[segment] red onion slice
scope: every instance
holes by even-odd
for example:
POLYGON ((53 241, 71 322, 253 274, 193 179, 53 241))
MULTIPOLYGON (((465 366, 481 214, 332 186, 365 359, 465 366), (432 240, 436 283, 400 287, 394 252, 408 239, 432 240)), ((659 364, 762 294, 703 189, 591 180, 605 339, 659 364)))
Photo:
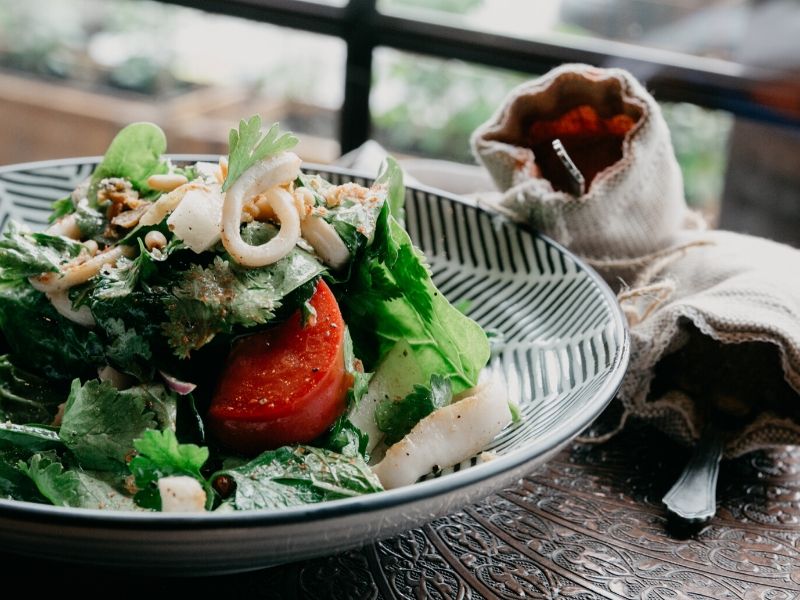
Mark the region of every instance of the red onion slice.
POLYGON ((194 383, 181 381, 174 377, 162 371, 158 371, 168 387, 173 391, 180 395, 186 395, 192 392, 198 386, 194 383))

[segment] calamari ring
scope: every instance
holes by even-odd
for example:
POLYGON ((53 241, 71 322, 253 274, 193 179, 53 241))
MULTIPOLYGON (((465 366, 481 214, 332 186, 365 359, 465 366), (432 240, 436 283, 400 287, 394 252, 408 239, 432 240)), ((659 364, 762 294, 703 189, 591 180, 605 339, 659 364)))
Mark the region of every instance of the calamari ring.
POLYGON ((277 186, 290 182, 296 178, 300 171, 301 160, 294 153, 286 152, 279 155, 260 162, 246 170, 225 194, 222 210, 222 230, 221 239, 226 250, 238 264, 250 267, 260 267, 274 263, 289 253, 300 238, 300 219, 292 197, 287 191, 277 186), (266 190, 270 190, 266 199, 280 222, 280 228, 278 234, 268 242, 259 246, 248 245, 241 237, 240 226, 245 201, 266 190))

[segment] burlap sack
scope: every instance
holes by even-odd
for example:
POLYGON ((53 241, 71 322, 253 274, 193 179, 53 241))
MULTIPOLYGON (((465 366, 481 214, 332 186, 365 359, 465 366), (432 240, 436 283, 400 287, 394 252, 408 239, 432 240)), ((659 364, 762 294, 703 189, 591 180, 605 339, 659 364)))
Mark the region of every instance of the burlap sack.
MULTIPOLYGON (((800 251, 770 241, 731 233, 703 231, 702 221, 685 207, 681 176, 661 110, 644 88, 627 72, 617 69, 598 69, 583 65, 566 65, 514 90, 490 121, 473 133, 472 148, 502 192, 499 197, 485 196, 483 201, 561 242, 592 264, 617 291, 631 331, 631 360, 618 399, 592 429, 595 441, 614 435, 631 416, 647 420, 681 442, 692 445, 710 421, 725 434, 725 454, 732 457, 758 448, 800 441, 800 251), (585 147, 573 145, 571 154, 590 184, 582 194, 575 194, 553 160, 545 132, 569 135, 572 116, 588 111, 604 121, 586 126, 596 132, 617 118, 634 123, 619 137, 590 136, 585 147)), ((577 130, 586 123, 577 118, 577 130)))
POLYGON ((540 231, 565 245, 588 261, 616 288, 619 278, 629 281, 644 266, 640 258, 667 248, 673 243, 675 234, 689 223, 698 223, 685 205, 681 173, 673 152, 669 131, 657 103, 636 79, 622 69, 600 69, 584 65, 564 65, 537 79, 514 89, 492 118, 474 132, 471 142, 475 155, 490 173, 504 196, 496 208, 532 225, 540 231), (542 126, 583 107, 591 107, 606 124, 621 119, 632 121, 634 126, 620 139, 612 135, 595 135, 587 147, 565 144, 581 170, 590 174, 585 194, 579 195, 564 190, 564 182, 547 139, 533 139, 535 132, 547 129, 542 126))

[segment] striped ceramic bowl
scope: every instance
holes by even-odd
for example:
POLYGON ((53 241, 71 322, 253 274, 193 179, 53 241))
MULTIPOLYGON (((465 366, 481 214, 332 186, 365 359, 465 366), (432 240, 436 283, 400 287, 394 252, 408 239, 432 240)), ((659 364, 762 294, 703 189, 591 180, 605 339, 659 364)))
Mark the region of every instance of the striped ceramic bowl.
MULTIPOLYGON (((35 556, 119 567, 144 567, 168 573, 207 573, 249 569, 339 551, 395 534, 457 509, 515 481, 567 444, 596 418, 615 394, 627 364, 628 342, 624 320, 611 291, 596 273, 556 243, 455 197, 424 188, 407 189, 406 224, 412 239, 426 253, 435 283, 451 301, 467 300, 471 317, 496 334, 491 367, 504 375, 510 398, 520 406, 522 419, 502 432, 481 454, 449 469, 430 474, 414 485, 372 495, 286 509, 222 514, 169 515, 154 513, 122 513, 61 508, 0 499, 0 545, 6 550, 35 556)), ((98 160, 85 158, 34 163, 0 168, 0 223, 12 218, 38 229, 46 224, 51 202, 66 195, 92 171, 98 160)), ((370 182, 364 175, 311 165, 306 170, 319 173, 337 184, 346 181, 370 182)), ((175 156, 174 160, 209 160, 199 156, 175 156)))

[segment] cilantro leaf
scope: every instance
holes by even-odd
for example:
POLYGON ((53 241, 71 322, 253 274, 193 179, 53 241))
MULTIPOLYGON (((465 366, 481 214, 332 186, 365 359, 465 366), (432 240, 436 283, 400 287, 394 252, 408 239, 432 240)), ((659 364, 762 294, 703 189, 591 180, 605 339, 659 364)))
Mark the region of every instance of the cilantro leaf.
POLYGON ((124 468, 133 450, 133 440, 139 437, 145 430, 157 428, 156 416, 150 407, 153 400, 158 399, 145 388, 137 387, 119 391, 109 383, 91 380, 82 386, 77 378, 72 385, 59 434, 67 447, 74 453, 81 465, 88 468, 102 470, 118 470, 124 468))
POLYGON ((7 228, 0 239, 0 269, 5 277, 22 278, 33 276, 48 272, 57 272, 59 267, 78 255, 83 247, 80 243, 65 237, 32 232, 28 231, 13 221, 9 221, 7 228))
POLYGON ((298 445, 265 452, 242 466, 217 472, 211 478, 213 482, 224 476, 236 485, 230 505, 238 510, 249 510, 265 508, 278 508, 355 496, 379 491, 383 489, 375 474, 360 456, 346 456, 320 448, 298 445))
POLYGON ((288 255, 272 265, 256 269, 240 269, 218 255, 208 267, 193 265, 180 276, 164 301, 168 321, 163 326, 163 332, 178 357, 187 358, 191 351, 200 348, 212 340, 218 333, 231 333, 236 326, 247 327, 262 325, 270 321, 286 296, 319 275, 325 268, 305 251, 295 248, 288 255))
POLYGON ((292 148, 297 144, 298 140, 292 133, 281 133, 278 127, 278 123, 274 123, 264 135, 261 129, 262 121, 260 115, 254 115, 249 119, 240 121, 238 130, 231 129, 229 135, 229 152, 228 175, 221 189, 226 192, 240 176, 249 168, 258 162, 292 148))
POLYGON ((419 421, 439 408, 449 405, 452 400, 452 389, 448 379, 434 373, 431 377, 429 386, 415 385, 413 391, 400 401, 394 401, 390 399, 384 399, 377 406, 375 416, 378 428, 386 434, 386 442, 390 445, 402 439, 419 421))
POLYGON ((105 350, 107 358, 111 364, 120 370, 136 377, 141 381, 151 380, 154 368, 150 361, 153 355, 150 345, 147 339, 137 333, 135 329, 127 329, 122 319, 110 319, 104 323, 105 332, 110 341, 105 350))
POLYGON ((161 498, 156 484, 161 477, 184 475, 194 477, 208 489, 208 485, 200 470, 209 457, 209 449, 192 444, 180 444, 172 430, 159 431, 148 430, 143 432, 142 436, 134 441, 134 447, 140 453, 129 462, 129 469, 135 480, 138 491, 134 498, 140 507, 161 510, 161 498))
POLYGON ((80 506, 83 502, 79 481, 76 474, 72 472, 65 472, 63 467, 54 453, 34 454, 28 463, 19 462, 18 468, 30 478, 40 492, 48 501, 57 506, 80 506))
POLYGON ((351 422, 346 413, 338 418, 333 424, 322 445, 325 448, 343 455, 352 457, 359 456, 367 460, 368 456, 367 450, 369 442, 369 435, 351 422))

